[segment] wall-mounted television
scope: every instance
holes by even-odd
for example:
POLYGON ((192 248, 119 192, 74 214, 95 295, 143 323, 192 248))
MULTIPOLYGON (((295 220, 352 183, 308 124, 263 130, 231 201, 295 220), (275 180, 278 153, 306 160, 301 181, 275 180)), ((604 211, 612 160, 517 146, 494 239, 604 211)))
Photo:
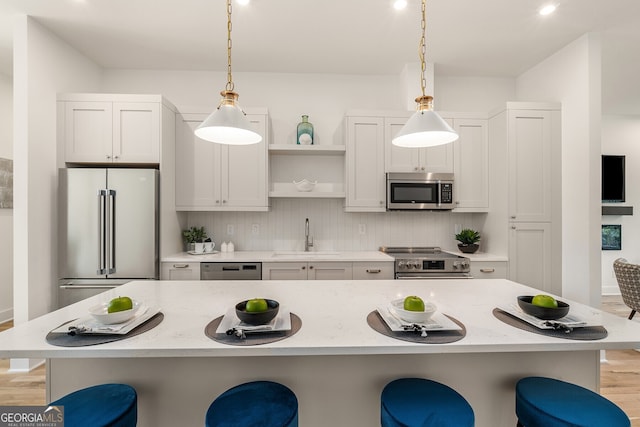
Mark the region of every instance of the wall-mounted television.
POLYGON ((625 202, 625 155, 602 155, 602 196, 601 198, 603 203, 618 203, 625 202))

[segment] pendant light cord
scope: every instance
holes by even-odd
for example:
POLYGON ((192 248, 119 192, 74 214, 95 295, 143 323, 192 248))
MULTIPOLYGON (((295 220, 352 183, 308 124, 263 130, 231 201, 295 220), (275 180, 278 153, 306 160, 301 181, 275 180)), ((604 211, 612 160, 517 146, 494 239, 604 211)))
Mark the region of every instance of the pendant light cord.
POLYGON ((419 56, 421 63, 421 83, 422 97, 426 97, 426 81, 425 77, 426 65, 426 44, 425 40, 426 26, 426 0, 422 0, 422 6, 421 11, 422 15, 421 22, 421 28, 422 32, 420 41, 419 46, 419 56))
POLYGON ((226 91, 231 92, 234 90, 234 84, 232 80, 232 65, 231 61, 232 41, 231 39, 232 23, 231 17, 232 13, 232 0, 227 0, 227 49, 228 63, 227 78, 226 91))

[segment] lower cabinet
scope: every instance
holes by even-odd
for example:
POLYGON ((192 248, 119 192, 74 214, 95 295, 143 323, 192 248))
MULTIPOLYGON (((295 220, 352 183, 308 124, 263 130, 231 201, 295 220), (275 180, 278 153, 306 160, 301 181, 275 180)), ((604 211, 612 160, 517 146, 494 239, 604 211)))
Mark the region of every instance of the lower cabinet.
POLYGON ((506 279, 508 275, 507 261, 472 261, 470 266, 471 274, 474 279, 506 279))
POLYGON ((552 283, 552 264, 551 223, 518 223, 510 222, 509 239, 509 279, 541 290, 546 292, 560 294, 561 290, 557 284, 552 283))
POLYGON ((379 262, 375 263, 369 262, 353 262, 353 280, 394 280, 394 261, 389 262, 379 262))
POLYGON ((265 280, 352 280, 352 262, 279 262, 277 263, 262 263, 262 279, 265 280))
POLYGON ((161 262, 161 280, 200 280, 200 263, 196 262, 195 263, 161 262))

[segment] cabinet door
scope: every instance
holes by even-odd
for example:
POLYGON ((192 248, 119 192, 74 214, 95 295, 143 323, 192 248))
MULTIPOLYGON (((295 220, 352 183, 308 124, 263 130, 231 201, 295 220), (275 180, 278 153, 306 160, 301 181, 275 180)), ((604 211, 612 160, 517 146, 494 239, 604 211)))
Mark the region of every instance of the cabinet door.
POLYGON ((353 280, 394 280, 394 264, 392 260, 388 262, 353 262, 353 280))
POLYGON ((112 112, 112 102, 65 102, 65 128, 64 132, 65 146, 65 161, 72 163, 104 163, 112 161, 112 133, 113 129, 112 112))
POLYGON ((486 120, 476 119, 454 119, 453 128, 459 135, 459 139, 453 143, 454 157, 455 190, 456 210, 472 211, 487 211, 489 207, 488 185, 488 128, 486 120))
POLYGON ((509 216, 511 221, 525 222, 546 221, 551 221, 551 153, 552 133, 551 112, 542 110, 510 110, 508 118, 509 182, 509 216))
POLYGON ((200 263, 181 263, 163 262, 161 265, 161 280, 200 280, 200 263))
POLYGON ((453 163, 453 144, 450 143, 429 148, 422 148, 419 153, 420 159, 420 165, 419 172, 426 172, 449 173, 453 172, 454 167, 453 163))
POLYGON ((221 146, 201 139, 195 136, 194 129, 206 118, 206 114, 192 114, 188 115, 178 115, 176 119, 176 150, 175 154, 176 170, 176 210, 202 210, 221 206, 220 178, 221 160, 221 146))
POLYGON ((132 102, 128 103, 113 103, 113 161, 131 163, 159 163, 160 159, 160 103, 141 103, 132 102))
POLYGON ((229 146, 223 147, 223 152, 221 168, 221 198, 223 207, 268 207, 267 193, 268 187, 267 160, 266 117, 262 115, 250 115, 249 118, 254 130, 262 136, 263 140, 258 144, 239 146, 229 146))
POLYGON ((391 141, 402 128, 409 117, 392 118, 388 117, 384 119, 385 145, 385 172, 418 172, 421 166, 420 161, 420 149, 400 147, 393 145, 391 141))
POLYGON ((384 144, 383 119, 372 117, 347 117, 347 125, 346 159, 347 165, 347 192, 346 211, 384 211, 386 199, 384 165, 384 144))
POLYGON ((552 255, 551 244, 551 223, 511 223, 510 225, 509 246, 509 279, 541 290, 546 292, 559 294, 562 289, 555 289, 551 280, 551 259, 552 255))
POLYGON ((281 263, 262 263, 262 280, 307 280, 307 263, 287 262, 281 263))
POLYGON ((308 280, 350 280, 353 278, 352 271, 352 263, 348 262, 314 262, 308 264, 308 280))

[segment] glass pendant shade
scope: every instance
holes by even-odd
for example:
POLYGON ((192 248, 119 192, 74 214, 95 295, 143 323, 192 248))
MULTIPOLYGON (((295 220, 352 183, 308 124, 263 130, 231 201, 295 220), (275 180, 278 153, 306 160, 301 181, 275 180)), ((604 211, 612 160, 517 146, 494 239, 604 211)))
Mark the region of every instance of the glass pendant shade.
POLYGON ((458 134, 452 129, 450 125, 437 114, 432 108, 433 97, 429 96, 421 96, 416 99, 418 106, 418 110, 409 119, 397 135, 392 140, 392 144, 397 146, 409 148, 429 147, 441 145, 453 142, 459 138, 458 134))
POLYGON ((247 145, 260 143, 262 139, 261 135, 254 131, 250 123, 245 114, 235 102, 226 98, 216 110, 211 114, 198 126, 194 132, 196 136, 204 140, 220 144, 235 145, 247 145))

